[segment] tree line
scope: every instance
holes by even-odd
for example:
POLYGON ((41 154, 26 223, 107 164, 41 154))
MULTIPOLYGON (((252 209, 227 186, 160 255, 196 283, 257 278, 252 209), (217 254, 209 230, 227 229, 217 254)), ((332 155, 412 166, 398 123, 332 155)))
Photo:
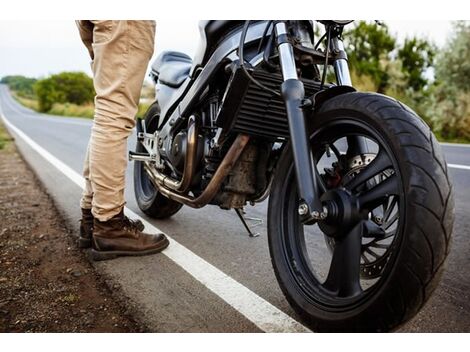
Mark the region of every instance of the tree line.
POLYGON ((354 83, 358 90, 374 91, 395 97, 412 108, 427 122, 438 137, 445 140, 470 141, 470 21, 454 21, 451 34, 443 48, 438 48, 428 39, 416 37, 406 38, 403 43, 399 44, 386 25, 379 26, 374 23, 361 21, 354 27, 343 34, 347 50, 354 83))
MULTIPOLYGON (((378 25, 371 22, 359 21, 343 34, 354 84, 358 90, 379 92, 397 98, 415 110, 431 127, 442 140, 470 141, 470 21, 462 21, 454 22, 452 32, 444 47, 440 48, 426 38, 414 37, 407 38, 400 44, 386 25, 378 25)), ((80 105, 93 103, 94 92, 92 79, 82 72, 64 72, 41 79, 37 79, 20 76, 11 76, 3 77, 1 82, 9 85, 19 96, 38 100, 38 109, 42 112, 49 112, 55 103, 70 103, 80 105)))
POLYGON ((43 79, 38 79, 21 76, 7 76, 2 78, 1 83, 7 84, 16 94, 23 98, 36 99, 38 102, 38 110, 41 112, 49 112, 55 103, 69 103, 79 105, 83 105, 92 103, 95 95, 93 84, 93 80, 86 74, 82 72, 62 72, 43 79))

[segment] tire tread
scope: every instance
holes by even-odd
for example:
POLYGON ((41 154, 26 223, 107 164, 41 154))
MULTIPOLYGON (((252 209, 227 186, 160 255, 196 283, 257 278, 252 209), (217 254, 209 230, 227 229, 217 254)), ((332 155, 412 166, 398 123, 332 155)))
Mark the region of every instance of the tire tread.
MULTIPOLYGON (((454 206, 452 188, 449 178, 447 165, 443 156, 438 142, 424 121, 407 106, 396 100, 379 94, 354 92, 338 96, 325 102, 317 113, 329 117, 336 112, 350 112, 369 115, 380 121, 390 140, 398 161, 403 167, 404 187, 408 195, 419 195, 418 200, 408 196, 405 232, 395 266, 386 284, 390 289, 381 293, 381 297, 376 299, 369 310, 357 317, 334 323, 319 317, 313 317, 305 312, 289 294, 289 290, 280 282, 281 287, 287 298, 296 311, 303 316, 313 329, 320 331, 378 331, 395 329, 416 314, 426 303, 439 281, 450 246, 453 223, 453 212, 454 206)), ((280 276, 275 261, 272 259, 278 281, 280 276)), ((273 246, 271 233, 269 237, 271 252, 273 246)))

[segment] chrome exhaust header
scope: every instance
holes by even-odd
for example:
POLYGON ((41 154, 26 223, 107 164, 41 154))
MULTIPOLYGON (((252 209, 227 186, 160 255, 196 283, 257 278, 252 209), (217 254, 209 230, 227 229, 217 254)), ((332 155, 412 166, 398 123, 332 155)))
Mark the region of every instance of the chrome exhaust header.
POLYGON ((234 166, 250 139, 249 135, 239 134, 222 161, 216 171, 206 188, 197 198, 176 190, 176 188, 179 184, 180 189, 186 188, 190 186, 194 174, 196 150, 197 150, 197 133, 193 140, 191 135, 188 140, 188 144, 190 139, 195 143, 191 146, 189 144, 187 151, 188 157, 193 157, 193 160, 187 159, 185 166, 185 173, 188 168, 187 177, 191 176, 191 179, 185 179, 186 172, 181 181, 177 181, 160 173, 156 168, 152 167, 149 163, 145 163, 145 169, 154 185, 164 196, 194 208, 200 208, 208 204, 215 196, 221 187, 222 183, 234 166))

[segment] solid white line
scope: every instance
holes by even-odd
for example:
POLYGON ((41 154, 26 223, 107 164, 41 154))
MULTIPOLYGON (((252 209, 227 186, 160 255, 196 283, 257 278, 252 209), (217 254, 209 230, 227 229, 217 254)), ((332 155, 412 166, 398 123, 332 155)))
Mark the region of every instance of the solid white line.
POLYGON ((461 169, 466 170, 470 170, 470 166, 458 164, 449 164, 451 163, 447 164, 449 168, 461 169))
POLYGON ((457 147, 470 148, 470 144, 456 143, 443 142, 441 143, 440 144, 440 145, 445 146, 453 147, 457 147))
MULTIPOLYGON (((311 332, 310 330, 244 286, 168 236, 171 245, 162 252, 196 279, 262 330, 266 332, 311 332)), ((2 113, 2 118, 6 126, 27 144, 80 188, 84 189, 84 178, 35 142, 23 132, 7 120, 2 113)), ((156 233, 163 232, 156 227, 126 207, 125 212, 133 219, 139 219, 145 224, 146 228, 156 233)))

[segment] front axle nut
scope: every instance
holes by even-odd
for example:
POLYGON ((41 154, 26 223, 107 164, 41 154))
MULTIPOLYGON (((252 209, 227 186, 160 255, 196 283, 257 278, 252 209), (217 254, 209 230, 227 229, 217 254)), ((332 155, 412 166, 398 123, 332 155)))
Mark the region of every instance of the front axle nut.
POLYGON ((305 204, 300 204, 298 208, 298 214, 301 216, 303 216, 307 214, 308 212, 308 206, 305 204))

